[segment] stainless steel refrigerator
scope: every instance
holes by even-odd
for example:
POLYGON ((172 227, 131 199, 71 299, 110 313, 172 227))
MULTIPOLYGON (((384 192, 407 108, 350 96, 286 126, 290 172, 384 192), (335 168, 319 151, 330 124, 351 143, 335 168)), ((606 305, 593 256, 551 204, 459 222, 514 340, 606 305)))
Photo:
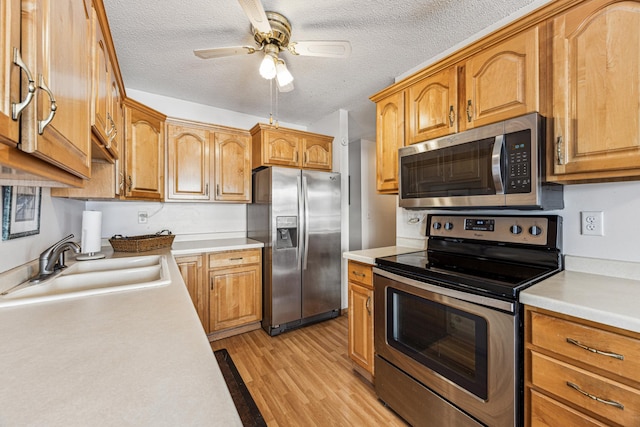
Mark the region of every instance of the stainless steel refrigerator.
POLYGON ((253 173, 253 203, 247 206, 247 237, 264 242, 263 257, 263 315, 262 326, 271 336, 311 323, 339 316, 341 301, 341 254, 340 173, 310 171, 279 167, 270 167, 253 173))

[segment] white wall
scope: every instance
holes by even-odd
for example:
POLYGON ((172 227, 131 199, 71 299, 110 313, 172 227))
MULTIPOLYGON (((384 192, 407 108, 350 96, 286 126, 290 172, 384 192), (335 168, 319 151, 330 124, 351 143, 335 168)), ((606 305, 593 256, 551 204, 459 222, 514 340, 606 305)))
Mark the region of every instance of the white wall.
POLYGON ((111 202, 87 202, 86 210, 97 210, 103 212, 102 231, 102 238, 107 239, 117 234, 125 236, 152 234, 167 229, 177 235, 176 239, 194 238, 194 234, 209 238, 246 237, 246 205, 242 204, 200 203, 170 203, 148 202, 111 202), (141 210, 148 214, 148 222, 144 224, 138 224, 138 214, 141 210))
POLYGON ((398 204, 398 199, 396 195, 383 195, 376 192, 376 146, 375 141, 361 139, 361 183, 362 205, 362 249, 382 247, 395 245, 396 237, 395 223, 396 219, 396 208, 398 204))
POLYGON ((37 258, 42 251, 67 235, 73 233, 76 241, 80 241, 81 223, 82 213, 84 202, 60 199, 50 197, 50 188, 42 188, 40 234, 0 242, 0 273, 17 266, 24 264, 37 258))
MULTIPOLYGON (((221 125, 249 130, 257 123, 268 123, 269 117, 266 111, 264 117, 250 115, 178 99, 154 94, 132 89, 127 89, 127 96, 164 114, 170 117, 221 125)), ((304 126, 284 122, 280 122, 281 126, 294 129, 307 130, 304 126)))
MULTIPOLYGON (((563 253, 567 255, 635 262, 640 262, 640 228, 637 217, 640 210, 640 182, 623 182, 619 183, 609 183, 564 185, 564 198, 565 208, 561 210, 545 212, 502 211, 493 213, 516 214, 557 214, 563 217, 563 253), (580 211, 604 211, 604 236, 580 235, 580 211)), ((421 219, 430 211, 413 211, 397 208, 397 244, 415 244, 416 247, 424 244, 425 225, 422 221, 416 224, 410 224, 408 220, 414 217, 421 219)))

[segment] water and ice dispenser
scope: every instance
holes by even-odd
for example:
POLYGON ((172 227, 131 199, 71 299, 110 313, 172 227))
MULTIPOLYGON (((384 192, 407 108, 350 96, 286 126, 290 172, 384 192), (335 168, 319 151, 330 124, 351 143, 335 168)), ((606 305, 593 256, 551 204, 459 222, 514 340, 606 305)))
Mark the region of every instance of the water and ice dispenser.
POLYGON ((276 249, 280 249, 297 247, 297 230, 298 232, 297 223, 297 216, 278 216, 276 219, 276 249))

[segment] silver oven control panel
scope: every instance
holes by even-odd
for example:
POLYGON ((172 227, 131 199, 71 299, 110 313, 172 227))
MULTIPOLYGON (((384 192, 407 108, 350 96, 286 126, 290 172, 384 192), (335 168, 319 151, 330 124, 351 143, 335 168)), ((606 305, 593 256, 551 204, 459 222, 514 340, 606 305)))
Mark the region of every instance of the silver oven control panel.
POLYGON ((515 243, 542 245, 547 245, 549 227, 549 221, 548 217, 526 216, 486 216, 464 215, 432 215, 426 231, 427 236, 482 240, 494 242, 515 243))

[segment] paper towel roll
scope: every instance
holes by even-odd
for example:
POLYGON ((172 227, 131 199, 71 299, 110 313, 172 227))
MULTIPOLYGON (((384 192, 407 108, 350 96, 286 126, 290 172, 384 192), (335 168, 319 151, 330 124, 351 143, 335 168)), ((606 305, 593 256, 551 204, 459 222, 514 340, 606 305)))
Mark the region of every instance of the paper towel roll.
POLYGON ((81 251, 86 254, 99 252, 101 249, 101 227, 102 211, 83 211, 82 220, 81 251))

